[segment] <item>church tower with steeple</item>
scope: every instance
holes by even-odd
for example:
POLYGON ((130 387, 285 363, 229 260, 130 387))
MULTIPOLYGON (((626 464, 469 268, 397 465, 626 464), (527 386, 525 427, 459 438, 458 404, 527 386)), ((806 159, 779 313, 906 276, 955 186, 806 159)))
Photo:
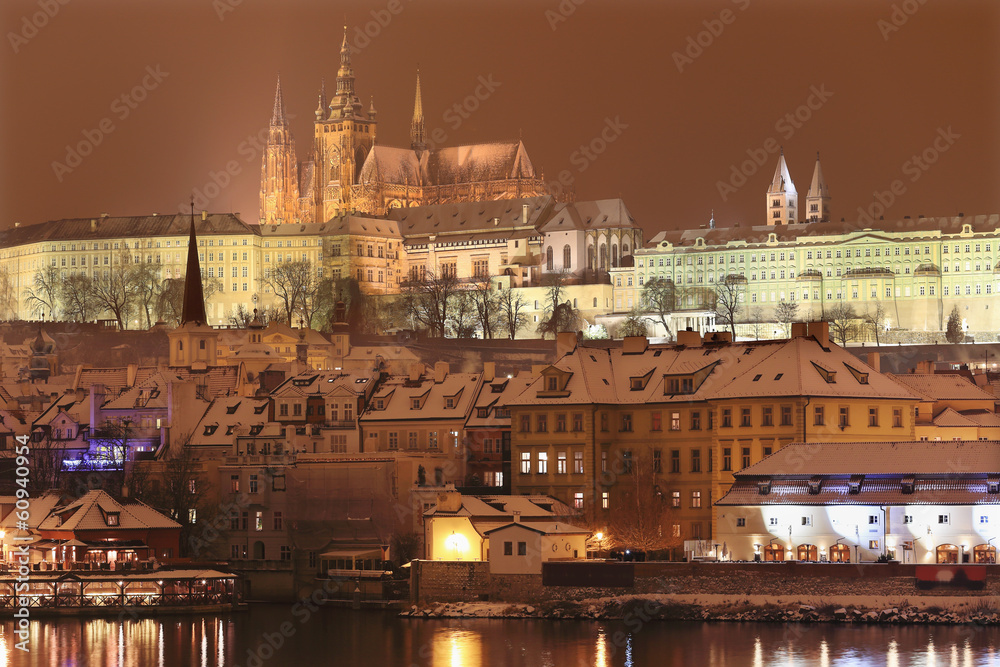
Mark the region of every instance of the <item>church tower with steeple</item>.
POLYGON ((422 98, 419 69, 418 68, 416 80, 416 88, 413 117, 411 123, 411 129, 410 133, 412 150, 416 151, 418 154, 426 149, 425 134, 425 125, 422 104, 422 98))
POLYGON ((297 209, 299 203, 298 168, 293 139, 285 113, 281 85, 279 76, 275 95, 274 106, 263 156, 261 179, 262 186, 261 193, 260 220, 261 224, 294 223, 298 220, 297 209))
POLYGON ((351 62, 351 49, 346 26, 340 53, 340 67, 338 71, 335 94, 327 104, 325 88, 321 89, 319 107, 316 112, 313 172, 311 179, 314 185, 315 201, 314 221, 324 221, 353 209, 350 199, 351 187, 357 183, 361 167, 375 143, 377 121, 373 101, 367 113, 355 90, 355 77, 351 62))
POLYGON ((818 151, 811 184, 806 197, 806 220, 810 222, 825 222, 830 221, 830 202, 831 198, 823 176, 818 151))
POLYGON ((170 366, 185 367, 198 370, 217 365, 217 345, 219 333, 207 323, 207 318, 195 227, 195 221, 192 201, 192 207, 184 290, 181 323, 178 327, 168 333, 170 366))
POLYGON ((766 199, 767 225, 781 225, 793 224, 797 222, 797 192, 790 176, 788 168, 784 158, 783 149, 781 149, 777 166, 771 183, 768 189, 766 199))

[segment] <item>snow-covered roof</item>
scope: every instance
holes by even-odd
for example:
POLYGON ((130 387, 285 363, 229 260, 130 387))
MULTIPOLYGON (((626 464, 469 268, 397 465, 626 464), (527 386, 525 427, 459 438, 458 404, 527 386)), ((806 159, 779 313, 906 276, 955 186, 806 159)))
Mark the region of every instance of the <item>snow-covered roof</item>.
POLYGON ((1000 474, 1000 440, 949 440, 945 441, 852 442, 794 443, 784 446, 755 464, 735 473, 736 478, 759 476, 808 478, 814 475, 925 475, 941 476, 971 474, 987 475, 1000 474))
POLYGON ((950 400, 983 400, 991 403, 997 399, 993 394, 984 390, 960 375, 948 374, 890 374, 889 377, 927 400, 943 401, 950 400))
POLYGON ((84 530, 122 530, 180 528, 180 524, 165 516, 140 501, 121 503, 102 490, 91 490, 78 499, 64 506, 54 507, 38 525, 39 530, 79 531, 84 530), (117 524, 108 519, 110 515, 117 515, 117 524))

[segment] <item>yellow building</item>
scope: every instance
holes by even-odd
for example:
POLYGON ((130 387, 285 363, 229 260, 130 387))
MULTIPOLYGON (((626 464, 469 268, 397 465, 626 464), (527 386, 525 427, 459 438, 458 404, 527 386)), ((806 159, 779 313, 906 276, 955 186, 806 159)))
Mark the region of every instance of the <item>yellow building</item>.
POLYGON ((618 485, 626 483, 633 464, 651 465, 661 481, 657 486, 672 512, 675 538, 708 539, 712 534, 712 502, 730 488, 733 473, 756 462, 794 440, 832 438, 871 442, 914 438, 913 413, 918 398, 829 341, 825 325, 818 325, 796 327, 790 340, 732 344, 724 333, 705 340, 695 332, 682 332, 678 346, 648 345, 645 338, 627 339, 619 349, 578 347, 544 370, 524 392, 509 401, 512 420, 512 489, 516 492, 552 495, 587 515, 597 526, 606 525, 618 485))

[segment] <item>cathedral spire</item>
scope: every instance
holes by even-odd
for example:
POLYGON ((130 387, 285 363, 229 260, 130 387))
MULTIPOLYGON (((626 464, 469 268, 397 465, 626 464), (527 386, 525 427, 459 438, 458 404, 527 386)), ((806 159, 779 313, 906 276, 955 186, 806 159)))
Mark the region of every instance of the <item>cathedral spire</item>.
POLYGON ((355 92, 355 81, 353 69, 351 63, 351 46, 348 38, 347 25, 344 29, 344 36, 340 53, 341 65, 338 71, 336 95, 329 105, 331 110, 331 117, 348 118, 361 117, 363 107, 355 92))
POLYGON ((830 221, 830 195, 821 168, 819 153, 818 150, 811 184, 806 196, 806 216, 809 221, 830 221))
POLYGON ((274 126, 280 126, 287 125, 287 120, 284 109, 282 92, 279 73, 277 80, 277 82, 271 125, 274 126))
POLYGON ((414 110, 413 117, 411 123, 411 146, 413 150, 420 151, 426 149, 425 138, 425 129, 419 69, 417 71, 414 110))
POLYGON ((197 244, 193 199, 192 196, 191 205, 191 216, 186 275, 185 280, 181 324, 194 323, 198 325, 203 325, 207 324, 206 312, 197 244))

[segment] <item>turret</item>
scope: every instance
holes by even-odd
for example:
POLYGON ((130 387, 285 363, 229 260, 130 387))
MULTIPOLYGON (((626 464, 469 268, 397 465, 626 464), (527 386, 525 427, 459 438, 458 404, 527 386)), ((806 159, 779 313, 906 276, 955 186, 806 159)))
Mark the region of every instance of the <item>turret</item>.
POLYGON ((830 202, 831 198, 823 176, 818 151, 811 183, 806 199, 806 210, 805 217, 810 222, 824 222, 830 220, 830 202))

